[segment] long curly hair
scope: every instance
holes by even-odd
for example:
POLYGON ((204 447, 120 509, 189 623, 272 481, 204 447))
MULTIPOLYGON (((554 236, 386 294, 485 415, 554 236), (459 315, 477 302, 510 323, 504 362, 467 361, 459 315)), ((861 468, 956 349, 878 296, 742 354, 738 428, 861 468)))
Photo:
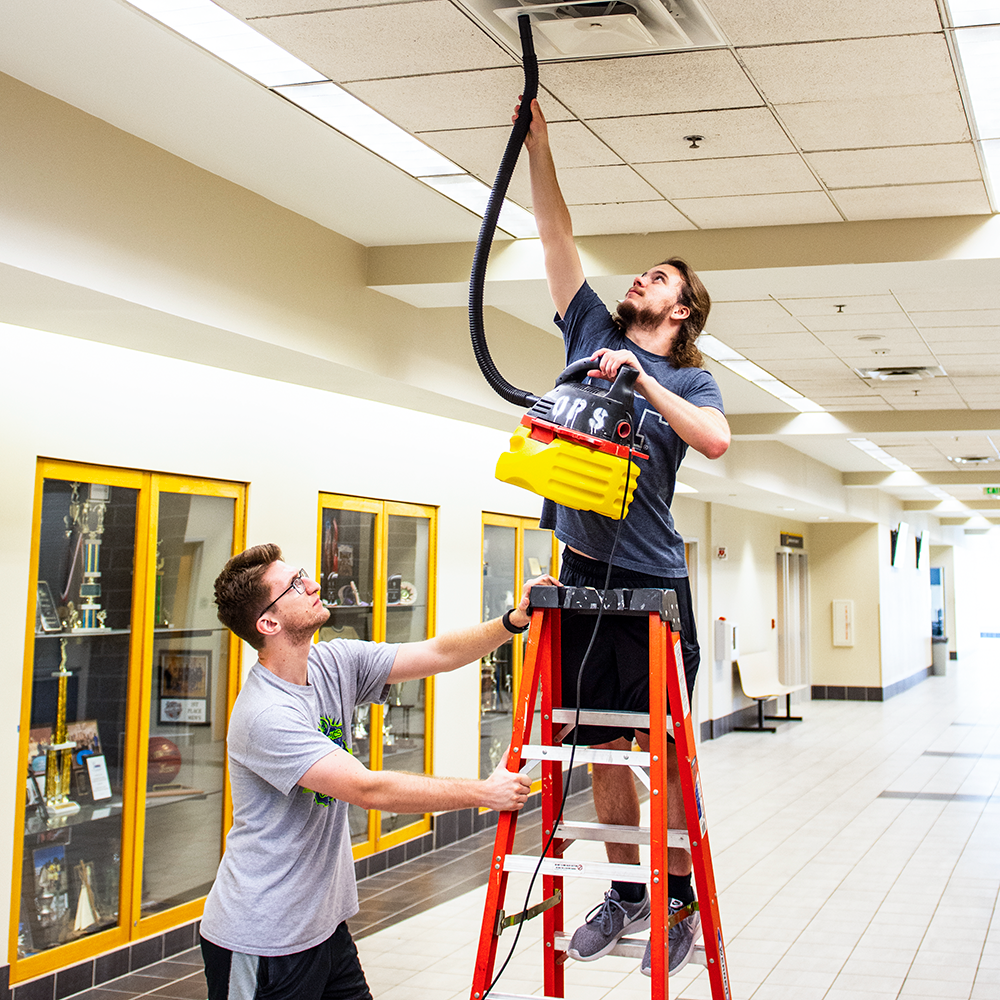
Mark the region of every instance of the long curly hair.
MULTIPOLYGON (((696 340, 705 327, 711 306, 711 300, 707 290, 695 271, 682 258, 672 257, 661 262, 656 266, 671 266, 679 272, 683 280, 683 285, 679 301, 690 309, 690 314, 682 323, 672 344, 668 358, 675 368, 698 367, 703 365, 703 355, 696 345, 696 340)), ((625 331, 626 325, 620 316, 613 314, 613 320, 620 330, 625 331)))

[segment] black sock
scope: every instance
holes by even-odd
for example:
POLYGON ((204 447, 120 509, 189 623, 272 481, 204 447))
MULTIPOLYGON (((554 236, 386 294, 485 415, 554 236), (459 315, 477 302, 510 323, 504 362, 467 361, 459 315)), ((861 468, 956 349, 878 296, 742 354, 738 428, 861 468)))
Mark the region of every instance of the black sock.
POLYGON ((690 903, 695 899, 695 895, 691 881, 691 874, 685 875, 676 875, 668 873, 668 893, 670 897, 678 900, 685 905, 690 903))
POLYGON ((623 902, 636 903, 642 900, 645 892, 645 885, 641 883, 612 881, 612 888, 618 893, 619 897, 623 902))

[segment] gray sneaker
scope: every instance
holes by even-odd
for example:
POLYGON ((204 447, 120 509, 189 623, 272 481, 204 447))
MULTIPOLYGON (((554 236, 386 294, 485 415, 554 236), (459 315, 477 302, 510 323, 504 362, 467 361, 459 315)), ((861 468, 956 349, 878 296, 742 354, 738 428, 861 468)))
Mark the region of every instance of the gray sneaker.
MULTIPOLYGON (((669 964, 668 975, 672 975, 681 970, 691 959, 697 934, 700 928, 700 912, 696 909, 671 927, 668 932, 669 964)), ((640 967, 642 974, 651 977, 651 940, 647 945, 640 967)), ((668 904, 668 915, 672 916, 684 909, 686 905, 671 897, 668 904)))
POLYGON ((604 902, 596 907, 587 915, 586 922, 574 932, 568 950, 568 956, 579 961, 591 961, 601 958, 612 950, 622 936, 628 932, 646 930, 650 925, 650 896, 646 887, 642 901, 631 903, 621 900, 617 891, 612 888, 605 893, 604 902))

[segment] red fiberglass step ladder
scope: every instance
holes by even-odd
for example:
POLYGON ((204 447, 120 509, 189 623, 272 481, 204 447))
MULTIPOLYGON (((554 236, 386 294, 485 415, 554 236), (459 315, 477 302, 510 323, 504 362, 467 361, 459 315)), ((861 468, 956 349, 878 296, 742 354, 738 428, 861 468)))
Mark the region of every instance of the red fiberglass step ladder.
MULTIPOLYGON (((563 928, 563 877, 648 882, 651 900, 651 997, 668 999, 667 966, 668 902, 667 845, 691 850, 704 945, 696 946, 692 961, 707 966, 713 1000, 730 1000, 730 991, 688 695, 683 672, 676 596, 669 590, 595 590, 588 588, 535 586, 531 592, 531 625, 508 762, 511 771, 542 761, 542 841, 547 843, 561 804, 563 762, 569 762, 572 747, 561 745, 576 721, 576 709, 561 707, 560 631, 562 610, 597 614, 603 601, 603 615, 643 615, 649 618, 650 709, 648 714, 581 710, 580 724, 599 724, 651 730, 649 754, 577 747, 573 763, 611 763, 630 767, 650 790, 650 828, 561 822, 541 864, 543 902, 509 918, 502 911, 509 872, 533 873, 539 857, 512 854, 518 813, 503 813, 499 817, 473 984, 470 1000, 539 1000, 490 989, 501 930, 542 913, 544 948, 544 998, 564 998, 564 966, 569 939, 563 928), (564 851, 577 839, 639 843, 650 845, 650 865, 625 865, 564 859, 564 851), (666 735, 669 729, 676 741, 688 831, 667 831, 666 735), (529 740, 538 686, 541 685, 541 744, 531 745, 529 740)), ((623 937, 612 953, 641 959, 646 946, 645 939, 623 937)))

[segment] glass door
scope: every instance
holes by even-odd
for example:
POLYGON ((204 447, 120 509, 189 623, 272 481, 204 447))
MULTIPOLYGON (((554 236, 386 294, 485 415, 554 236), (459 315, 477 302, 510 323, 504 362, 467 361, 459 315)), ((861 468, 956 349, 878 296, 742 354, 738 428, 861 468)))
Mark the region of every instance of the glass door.
POLYGON ((214 600, 214 580, 233 552, 237 532, 239 496, 233 486, 193 482, 157 476, 154 497, 156 530, 150 615, 152 623, 146 680, 149 687, 144 783, 142 817, 142 863, 135 909, 142 914, 147 931, 154 929, 147 918, 206 897, 221 858, 226 799, 226 733, 230 695, 230 665, 237 654, 236 641, 217 618, 214 600))
MULTIPOLYGON (((317 635, 318 641, 341 638, 396 642, 420 640, 433 635, 436 537, 436 508, 411 504, 320 494, 320 581, 331 620, 317 635)), ((430 774, 432 761, 429 735, 432 729, 433 678, 392 685, 385 705, 367 705, 356 708, 351 731, 351 751, 373 770, 386 769, 430 774)), ((429 831, 430 815, 367 810, 351 805, 349 812, 354 857, 363 857, 429 831)))
POLYGON ((225 729, 238 678, 238 646, 215 620, 211 581, 243 539, 245 487, 43 460, 38 465, 32 578, 22 706, 20 766, 25 788, 16 819, 11 980, 18 982, 197 917, 220 858, 228 811, 224 762, 225 729))
MULTIPOLYGON (((525 581, 545 573, 554 573, 558 558, 558 545, 552 530, 539 528, 536 519, 486 513, 483 518, 482 575, 482 620, 486 621, 501 615, 518 600, 525 581)), ((480 777, 485 778, 493 771, 510 742, 515 704, 523 659, 525 638, 516 636, 481 660, 480 753, 480 777)), ((536 738, 540 731, 537 715, 532 726, 532 739, 536 738)))

